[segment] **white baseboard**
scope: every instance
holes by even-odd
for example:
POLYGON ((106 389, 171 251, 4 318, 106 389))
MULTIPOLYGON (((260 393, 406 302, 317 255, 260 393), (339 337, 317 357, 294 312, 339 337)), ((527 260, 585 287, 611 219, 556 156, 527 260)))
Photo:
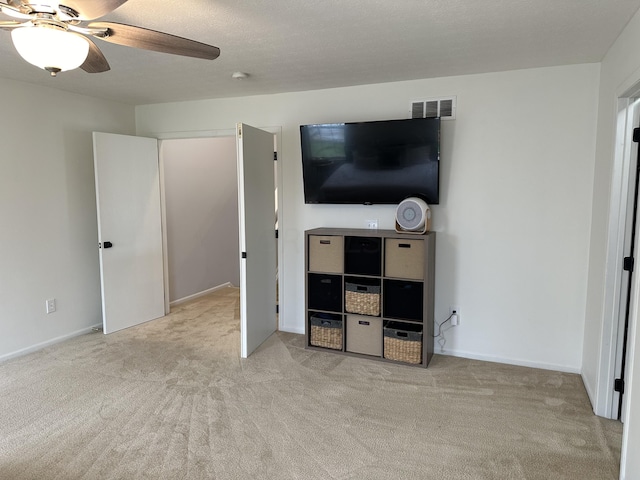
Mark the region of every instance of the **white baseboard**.
POLYGON ((235 286, 229 282, 225 283, 198 293, 187 296, 170 302, 170 306, 174 306, 203 296, 224 288, 231 287, 235 286))
POLYGON ((5 361, 31 353, 32 353, 47 347, 67 340, 75 337, 93 332, 95 328, 102 328, 102 323, 81 329, 34 345, 3 355, 0 355, 0 363, 5 361))
POLYGON ((595 391, 592 386, 589 382, 587 376, 585 376, 581 371, 581 377, 590 402, 595 414, 597 415, 599 414, 595 411, 595 407, 596 403, 595 402, 596 398, 595 391))
POLYGON ((284 332, 296 334, 303 334, 304 336, 305 332, 304 329, 296 328, 290 328, 284 325, 279 325, 279 329, 277 330, 284 332))
POLYGON ((439 354, 484 361, 513 365, 557 371, 567 373, 581 374, 580 368, 542 362, 537 362, 511 358, 507 358, 498 356, 472 353, 446 349, 442 350, 436 347, 434 350, 434 354, 439 354))

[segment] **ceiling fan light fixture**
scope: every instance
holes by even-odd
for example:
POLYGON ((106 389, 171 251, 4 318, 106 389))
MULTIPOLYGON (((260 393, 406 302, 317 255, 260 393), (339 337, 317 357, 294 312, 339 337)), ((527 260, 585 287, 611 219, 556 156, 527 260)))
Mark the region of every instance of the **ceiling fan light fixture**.
POLYGON ((16 49, 23 59, 32 64, 48 71, 54 76, 57 72, 70 70, 80 67, 85 61, 89 52, 89 43, 86 38, 81 35, 54 26, 44 25, 36 25, 12 30, 12 40, 16 49))

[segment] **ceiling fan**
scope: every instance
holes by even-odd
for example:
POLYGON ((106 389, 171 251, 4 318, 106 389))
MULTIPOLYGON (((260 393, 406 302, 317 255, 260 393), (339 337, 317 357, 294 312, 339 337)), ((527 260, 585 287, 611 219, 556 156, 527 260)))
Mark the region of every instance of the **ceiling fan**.
POLYGON ((79 68, 89 73, 98 73, 110 70, 108 62, 98 47, 90 37, 125 46, 179 55, 212 60, 219 56, 221 50, 217 47, 169 34, 131 25, 111 22, 96 22, 84 23, 106 15, 127 2, 127 0, 0 0, 0 11, 4 14, 22 21, 0 21, 0 29, 9 30, 16 50, 28 62, 50 72, 53 77, 59 72, 79 68))

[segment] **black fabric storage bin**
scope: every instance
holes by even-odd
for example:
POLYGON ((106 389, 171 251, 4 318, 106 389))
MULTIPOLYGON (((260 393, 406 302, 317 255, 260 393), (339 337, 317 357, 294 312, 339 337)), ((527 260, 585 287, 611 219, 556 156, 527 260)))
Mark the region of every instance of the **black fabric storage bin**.
POLYGON ((381 275, 382 256, 381 238, 371 237, 362 237, 346 236, 344 240, 345 244, 345 273, 352 274, 379 276, 381 275))
POLYGON ((338 275, 317 274, 308 273, 308 309, 338 312, 342 312, 342 278, 338 275))
POLYGON ((411 320, 419 321, 423 321, 423 282, 417 282, 385 279, 383 293, 383 317, 411 320))

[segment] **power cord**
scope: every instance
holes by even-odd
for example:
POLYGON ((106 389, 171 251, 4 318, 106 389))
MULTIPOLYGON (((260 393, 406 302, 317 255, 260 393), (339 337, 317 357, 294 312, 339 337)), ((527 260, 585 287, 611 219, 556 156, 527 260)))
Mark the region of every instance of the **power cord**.
POLYGON ((446 338, 441 334, 443 334, 442 327, 445 323, 449 322, 455 315, 457 315, 455 311, 449 315, 449 317, 437 325, 438 329, 438 331, 437 335, 432 335, 432 337, 437 338, 439 339, 437 341, 440 346, 442 352, 443 348, 444 350, 444 346, 446 343, 446 338))
POLYGON ((438 325, 438 334, 436 335, 431 335, 435 338, 440 337, 442 334, 442 330, 441 328, 446 322, 450 321, 455 314, 455 312, 453 313, 451 313, 449 317, 440 323, 438 325))

